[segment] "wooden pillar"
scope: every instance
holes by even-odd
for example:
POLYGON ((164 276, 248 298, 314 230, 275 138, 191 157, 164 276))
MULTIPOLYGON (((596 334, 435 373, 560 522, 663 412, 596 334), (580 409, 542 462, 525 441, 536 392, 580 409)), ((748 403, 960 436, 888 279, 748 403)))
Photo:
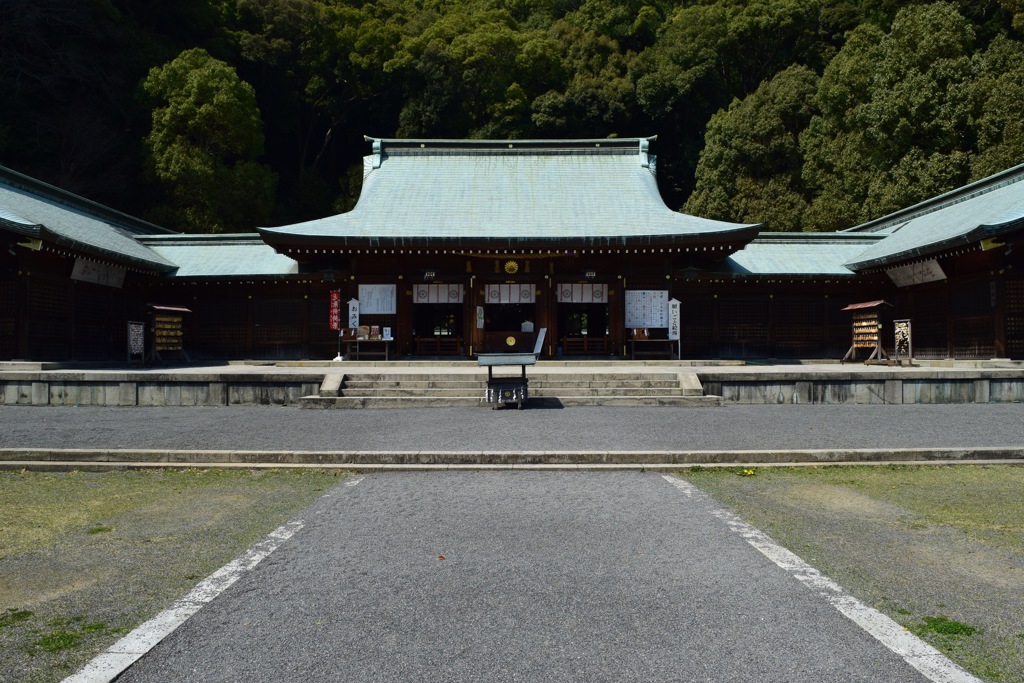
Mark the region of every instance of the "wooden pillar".
POLYGON ((474 355, 482 352, 483 336, 483 330, 477 327, 477 306, 483 307, 483 300, 479 292, 484 286, 478 277, 470 276, 465 292, 464 315, 464 337, 466 345, 465 351, 467 355, 474 355))
POLYGON ((15 331, 16 337, 14 358, 29 359, 29 354, 28 344, 30 319, 29 315, 30 299, 31 277, 27 271, 17 271, 17 289, 15 305, 15 331))
POLYGON ((557 339, 556 334, 557 321, 552 321, 552 316, 555 309, 551 304, 550 298, 552 289, 549 285, 549 280, 542 280, 532 284, 536 296, 535 303, 536 316, 534 322, 534 329, 537 334, 542 327, 548 328, 545 347, 540 352, 545 355, 550 355, 547 350, 553 339, 557 339))
POLYGON ((608 286, 608 312, 609 320, 610 352, 616 356, 624 355, 628 353, 625 349, 627 341, 625 333, 625 284, 623 280, 618 279, 611 282, 608 286))
POLYGON ((255 334, 255 303, 252 294, 246 292, 249 290, 242 289, 242 303, 245 307, 246 315, 246 339, 245 346, 247 358, 254 359, 255 334))
POLYGON ((712 298, 712 343, 714 358, 721 358, 720 313, 720 301, 718 293, 713 293, 712 298))
POLYGON ((993 317, 994 351, 995 357, 1002 358, 1008 357, 1007 349, 1006 326, 1006 288, 1004 276, 1000 274, 993 277, 990 283, 992 301, 993 317))
POLYGON ((412 337, 413 303, 413 280, 399 277, 395 282, 396 286, 396 313, 395 326, 393 333, 396 356, 408 356, 414 352, 415 342, 412 337))
POLYGON ((302 287, 303 295, 303 308, 304 312, 303 317, 301 352, 303 359, 310 359, 312 355, 311 350, 312 345, 311 336, 311 323, 310 321, 312 309, 311 296, 313 296, 312 287, 309 283, 302 287))

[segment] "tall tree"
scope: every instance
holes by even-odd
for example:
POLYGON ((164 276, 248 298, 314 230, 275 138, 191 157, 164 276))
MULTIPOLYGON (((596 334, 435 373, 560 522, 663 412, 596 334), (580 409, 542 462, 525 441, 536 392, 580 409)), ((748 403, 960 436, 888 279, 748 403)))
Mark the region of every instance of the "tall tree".
POLYGON ((262 124, 252 87, 240 80, 233 68, 209 55, 205 50, 196 48, 184 52, 166 65, 152 69, 143 84, 144 91, 157 102, 152 114, 152 130, 145 139, 152 171, 171 201, 158 212, 157 219, 168 226, 196 232, 227 232, 235 230, 250 230, 266 220, 273 205, 276 178, 270 169, 257 161, 264 150, 262 124))
POLYGON ((799 134, 807 126, 812 114, 810 103, 817 89, 818 76, 806 66, 794 66, 783 71, 742 100, 734 100, 730 107, 714 115, 708 125, 704 147, 696 172, 696 189, 684 207, 688 213, 723 220, 742 222, 762 222, 770 230, 800 231, 806 206, 800 174, 802 157, 799 146, 799 134))
MULTIPOLYGON (((660 28, 655 44, 641 52, 631 66, 639 107, 657 124, 664 163, 659 168, 659 181, 670 202, 690 194, 705 125, 712 115, 735 99, 751 94, 765 80, 794 63, 819 65, 831 51, 819 29, 821 12, 826 0, 713 0, 708 2, 678 3, 660 28)), ((829 18, 830 32, 842 17, 834 13, 829 18)))
POLYGON ((814 117, 800 140, 806 160, 802 176, 814 195, 805 219, 808 227, 818 230, 840 229, 911 204, 965 182, 974 141, 970 126, 973 41, 975 34, 971 24, 949 2, 907 7, 898 13, 888 34, 868 23, 852 32, 845 45, 824 71, 815 103, 820 113, 814 117))
POLYGON ((1000 35, 986 51, 975 58, 978 75, 973 85, 974 107, 974 128, 977 136, 978 152, 971 160, 971 180, 979 179, 1024 162, 1024 119, 1021 115, 1021 104, 1024 100, 1024 44, 1000 35))

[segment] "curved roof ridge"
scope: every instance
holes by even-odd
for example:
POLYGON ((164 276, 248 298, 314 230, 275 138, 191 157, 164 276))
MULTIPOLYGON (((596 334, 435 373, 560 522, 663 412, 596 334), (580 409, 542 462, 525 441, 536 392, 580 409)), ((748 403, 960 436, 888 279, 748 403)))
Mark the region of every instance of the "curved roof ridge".
MULTIPOLYGON (((612 146, 597 147, 609 141, 586 141, 597 154, 578 154, 580 141, 540 141, 538 146, 511 155, 523 141, 457 141, 457 149, 474 150, 473 154, 389 154, 389 144, 404 149, 428 149, 428 141, 409 140, 392 142, 369 137, 374 152, 364 160, 364 183, 358 200, 352 211, 303 223, 259 230, 270 243, 396 244, 428 241, 470 243, 493 241, 579 242, 612 245, 633 242, 724 240, 744 243, 755 236, 761 224, 741 224, 705 219, 676 212, 666 206, 656 184, 654 157, 648 153, 651 138, 611 139, 612 146), (548 148, 567 152, 544 154, 548 148)), ((435 149, 456 143, 441 141, 435 149)))

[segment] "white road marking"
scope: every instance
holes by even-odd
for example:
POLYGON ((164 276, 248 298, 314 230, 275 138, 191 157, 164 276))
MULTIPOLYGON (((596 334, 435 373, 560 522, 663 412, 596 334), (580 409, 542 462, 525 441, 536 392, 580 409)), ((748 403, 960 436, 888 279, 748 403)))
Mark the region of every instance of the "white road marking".
MULTIPOLYGON (((879 611, 866 605, 847 593, 836 583, 812 567, 795 554, 777 544, 766 534, 717 505, 711 512, 745 539, 748 543, 785 571, 825 599, 835 608, 929 679, 935 683, 984 683, 955 664, 940 652, 879 611)), ((664 479, 681 491, 689 498, 706 495, 690 483, 673 475, 663 475, 664 479)))
MULTIPOLYGON (((110 683, 188 619, 276 550, 282 544, 304 527, 305 521, 295 519, 273 531, 263 540, 195 586, 188 594, 178 600, 169 608, 138 627, 91 661, 77 673, 64 679, 61 683, 110 683)), ((345 486, 354 486, 361 481, 362 477, 345 481, 345 486)))

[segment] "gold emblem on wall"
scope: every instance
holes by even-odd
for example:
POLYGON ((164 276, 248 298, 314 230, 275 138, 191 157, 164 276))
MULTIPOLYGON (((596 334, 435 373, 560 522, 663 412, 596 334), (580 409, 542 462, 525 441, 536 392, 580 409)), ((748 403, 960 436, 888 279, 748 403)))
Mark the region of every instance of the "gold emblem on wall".
POLYGON ((516 338, 513 336, 508 336, 505 341, 507 346, 512 347, 514 347, 516 343, 516 338))
POLYGON ((513 260, 508 260, 504 265, 504 269, 507 274, 512 275, 516 274, 519 270, 519 265, 517 261, 513 260))

